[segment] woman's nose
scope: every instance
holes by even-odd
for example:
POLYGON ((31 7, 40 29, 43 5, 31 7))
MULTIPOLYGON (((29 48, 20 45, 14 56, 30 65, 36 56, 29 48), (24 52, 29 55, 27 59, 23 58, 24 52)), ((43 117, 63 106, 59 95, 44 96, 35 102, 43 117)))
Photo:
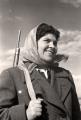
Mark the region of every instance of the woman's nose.
POLYGON ((54 48, 55 46, 53 42, 51 42, 49 43, 49 47, 50 47, 54 48))

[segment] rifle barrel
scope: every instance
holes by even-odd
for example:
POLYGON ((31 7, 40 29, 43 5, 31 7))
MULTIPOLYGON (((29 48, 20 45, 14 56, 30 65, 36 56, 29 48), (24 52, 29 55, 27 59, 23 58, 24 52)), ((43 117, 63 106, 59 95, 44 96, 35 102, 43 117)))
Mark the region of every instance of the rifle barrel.
POLYGON ((19 30, 18 37, 17 47, 16 47, 14 56, 13 67, 17 66, 18 64, 20 51, 20 40, 21 34, 21 30, 19 30))

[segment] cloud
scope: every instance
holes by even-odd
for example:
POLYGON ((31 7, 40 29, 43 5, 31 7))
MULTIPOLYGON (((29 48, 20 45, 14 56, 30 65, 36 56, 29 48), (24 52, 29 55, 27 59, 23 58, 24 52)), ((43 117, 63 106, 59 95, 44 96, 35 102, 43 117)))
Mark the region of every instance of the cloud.
MULTIPOLYGON (((14 59, 15 49, 9 49, 11 50, 3 51, 0 50, 0 73, 5 69, 10 68, 8 67, 13 67, 13 63, 14 59)), ((23 48, 21 46, 20 50, 21 48, 21 52, 23 48)))
POLYGON ((61 2, 66 4, 70 4, 77 8, 79 8, 81 5, 81 0, 60 0, 61 2))
POLYGON ((14 54, 14 49, 6 51, 0 51, 0 74, 1 72, 1 71, 9 67, 13 66, 13 62, 14 54))
POLYGON ((79 99, 80 107, 81 109, 81 75, 76 75, 78 76, 73 75, 73 77, 76 89, 77 95, 79 99))
POLYGON ((19 16, 13 16, 15 15, 11 16, 3 16, 4 20, 5 21, 18 22, 22 22, 23 20, 23 18, 19 16))
POLYGON ((78 97, 81 98, 81 75, 76 75, 78 76, 73 75, 74 81, 75 84, 78 97))
POLYGON ((18 21, 16 22, 22 22, 24 20, 22 16, 18 15, 14 15, 14 10, 10 8, 6 9, 8 10, 4 9, 5 10, 1 13, 0 14, 0 20, 2 20, 2 22, 9 21, 14 22, 18 21), (5 13, 6 11, 6 15, 5 13))
POLYGON ((67 31, 60 29, 61 35, 61 36, 58 47, 59 49, 57 50, 61 53, 64 53, 70 55, 71 56, 75 56, 80 55, 81 57, 81 31, 71 31, 67 30, 67 31))
POLYGON ((23 18, 19 16, 15 16, 15 19, 19 21, 23 21, 23 18))

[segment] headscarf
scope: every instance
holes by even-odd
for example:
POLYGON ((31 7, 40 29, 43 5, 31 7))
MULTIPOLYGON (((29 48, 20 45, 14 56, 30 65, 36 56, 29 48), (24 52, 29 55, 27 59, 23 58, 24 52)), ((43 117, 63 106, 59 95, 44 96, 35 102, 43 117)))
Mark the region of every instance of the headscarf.
POLYGON ((31 61, 33 63, 33 67, 35 67, 37 65, 42 66, 46 66, 44 67, 48 66, 54 66, 57 62, 58 63, 63 60, 67 60, 69 58, 65 55, 61 54, 57 54, 54 59, 54 63, 53 61, 52 65, 51 64, 49 65, 44 61, 42 60, 41 59, 38 53, 37 46, 36 35, 37 27, 39 26, 37 26, 31 30, 28 35, 25 41, 25 43, 23 49, 23 50, 20 55, 20 63, 27 62, 27 61, 31 61))

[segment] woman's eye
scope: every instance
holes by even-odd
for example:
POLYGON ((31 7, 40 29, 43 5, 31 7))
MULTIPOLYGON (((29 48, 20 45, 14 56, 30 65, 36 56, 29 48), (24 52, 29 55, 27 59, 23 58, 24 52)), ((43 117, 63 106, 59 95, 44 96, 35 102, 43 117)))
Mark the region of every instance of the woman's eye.
POLYGON ((55 41, 52 43, 56 46, 57 46, 57 42, 55 41))
POLYGON ((50 39, 43 40, 47 43, 51 42, 50 41, 50 39))

